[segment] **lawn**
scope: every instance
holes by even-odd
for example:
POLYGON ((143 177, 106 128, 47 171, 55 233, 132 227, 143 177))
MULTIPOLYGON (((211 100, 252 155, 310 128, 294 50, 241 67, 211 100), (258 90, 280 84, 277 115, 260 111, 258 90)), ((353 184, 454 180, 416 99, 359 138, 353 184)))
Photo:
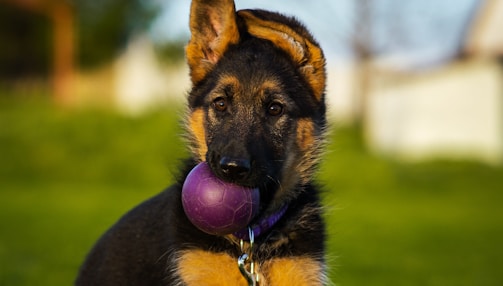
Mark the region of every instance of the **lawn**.
MULTIPOLYGON (((62 110, 40 100, 26 99, 22 100, 2 99, 0 103, 0 226, 0 285, 71 285, 86 253, 100 234, 130 208, 171 184, 179 159, 187 155, 180 137, 182 130, 178 122, 182 109, 168 107, 134 118, 103 110, 62 110)), ((503 201, 503 168, 486 166, 472 162, 455 162, 443 161, 406 164, 373 155, 365 151, 357 128, 340 128, 331 134, 326 158, 320 170, 319 179, 325 186, 326 218, 329 230, 329 263, 332 280, 338 285, 501 285, 503 281, 500 274, 503 267, 503 214, 501 205, 503 201)))

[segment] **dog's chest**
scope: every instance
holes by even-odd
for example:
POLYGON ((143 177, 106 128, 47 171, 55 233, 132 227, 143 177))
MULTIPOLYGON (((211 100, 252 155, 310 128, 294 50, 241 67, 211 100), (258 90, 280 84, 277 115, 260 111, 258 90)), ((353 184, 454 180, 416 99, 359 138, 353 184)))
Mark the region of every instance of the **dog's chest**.
MULTIPOLYGON (((176 265, 177 269, 176 271, 183 285, 193 286, 197 285, 242 286, 249 285, 245 278, 241 273, 238 267, 237 259, 225 253, 217 253, 201 250, 188 250, 179 253, 176 265)), ((323 285, 325 280, 324 269, 324 265, 315 259, 308 257, 301 257, 296 256, 292 257, 272 258, 264 262, 256 264, 256 272, 258 275, 258 286, 272 285, 276 286, 287 285, 292 286, 319 285, 323 285)))

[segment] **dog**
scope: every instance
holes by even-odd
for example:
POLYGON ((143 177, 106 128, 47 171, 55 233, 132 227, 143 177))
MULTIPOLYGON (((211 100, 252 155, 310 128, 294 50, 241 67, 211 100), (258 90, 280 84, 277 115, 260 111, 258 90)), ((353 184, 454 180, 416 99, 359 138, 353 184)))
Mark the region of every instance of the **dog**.
POLYGON ((190 14, 191 37, 186 47, 186 53, 192 87, 189 93, 185 124, 191 157, 184 162, 177 183, 130 211, 99 239, 81 267, 75 285, 318 285, 328 284, 325 248, 326 235, 320 199, 320 188, 313 178, 323 151, 326 129, 325 83, 326 79, 325 60, 322 49, 307 29, 295 18, 263 10, 236 10, 233 0, 192 0, 190 14), (200 230, 191 223, 184 211, 181 199, 182 185, 189 172, 200 162, 206 162, 217 178, 235 184, 260 190, 259 212, 240 238, 238 234, 212 235, 200 230))

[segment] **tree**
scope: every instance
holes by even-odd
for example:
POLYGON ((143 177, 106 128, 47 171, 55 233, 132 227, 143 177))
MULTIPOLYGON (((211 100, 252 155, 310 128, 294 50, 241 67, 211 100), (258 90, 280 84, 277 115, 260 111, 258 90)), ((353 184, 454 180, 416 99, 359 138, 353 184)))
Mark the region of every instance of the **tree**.
POLYGON ((407 8, 407 3, 397 1, 353 0, 353 19, 349 36, 349 41, 353 54, 355 63, 357 84, 355 99, 355 108, 354 112, 356 121, 364 124, 366 120, 368 102, 376 72, 373 62, 376 58, 384 54, 389 53, 393 46, 406 46, 409 42, 410 33, 405 30, 402 17, 407 8))
POLYGON ((80 0, 73 0, 77 14, 78 44, 77 58, 80 66, 84 68, 93 67, 113 58, 128 42, 135 34, 140 33, 148 29, 152 21, 157 15, 160 7, 158 1, 152 0, 102 0, 98 1, 80 0))
POLYGON ((49 77, 51 66, 51 44, 49 35, 51 31, 51 23, 48 18, 44 15, 31 10, 24 10, 17 6, 13 5, 10 3, 0 3, 0 80, 17 80, 21 78, 32 78, 36 76, 47 78, 49 77))

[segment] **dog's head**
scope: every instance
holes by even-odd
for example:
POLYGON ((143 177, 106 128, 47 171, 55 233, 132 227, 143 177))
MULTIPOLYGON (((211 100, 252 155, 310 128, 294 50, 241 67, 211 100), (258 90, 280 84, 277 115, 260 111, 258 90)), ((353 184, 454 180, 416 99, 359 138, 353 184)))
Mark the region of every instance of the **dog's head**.
POLYGON ((245 186, 260 188, 263 205, 272 209, 296 196, 294 189, 310 182, 313 170, 317 163, 324 140, 323 136, 326 125, 324 95, 326 77, 324 56, 319 46, 308 31, 295 19, 262 10, 243 10, 236 12, 233 0, 192 0, 190 22, 191 38, 186 48, 186 52, 193 87, 189 96, 189 111, 187 125, 193 155, 196 161, 207 161, 213 172, 222 179, 245 186))

